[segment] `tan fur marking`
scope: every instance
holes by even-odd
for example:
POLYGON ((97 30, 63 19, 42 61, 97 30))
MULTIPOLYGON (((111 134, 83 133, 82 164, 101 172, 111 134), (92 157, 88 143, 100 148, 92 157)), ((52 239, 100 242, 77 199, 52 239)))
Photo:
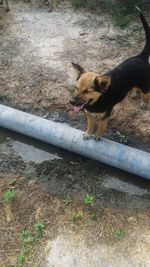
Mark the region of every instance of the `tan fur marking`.
POLYGON ((83 102, 87 101, 92 99, 91 104, 92 104, 97 101, 100 96, 101 96, 101 92, 98 92, 93 89, 93 85, 95 80, 97 76, 97 74, 93 72, 86 72, 88 73, 83 73, 78 81, 77 80, 76 87, 77 87, 76 96, 79 97, 80 101, 83 102))
POLYGON ((91 113, 86 110, 85 111, 87 118, 88 129, 87 130, 84 134, 84 139, 88 139, 92 137, 91 136, 93 132, 96 122, 96 119, 98 119, 98 123, 97 130, 94 136, 95 141, 96 140, 99 140, 103 135, 106 129, 107 125, 107 123, 108 119, 104 120, 102 120, 103 117, 105 113, 91 113))
POLYGON ((111 84, 111 77, 109 76, 100 76, 96 78, 98 82, 101 87, 102 91, 108 90, 107 89, 111 84))
POLYGON ((104 120, 100 120, 98 126, 97 130, 94 137, 96 139, 94 140, 99 140, 103 135, 107 127, 107 125, 108 119, 104 120))
POLYGON ((92 134, 94 129, 95 123, 95 119, 93 115, 92 117, 92 113, 89 112, 85 110, 85 111, 87 118, 87 125, 88 123, 87 127, 88 126, 87 130, 84 134, 84 138, 87 139, 90 137, 91 137, 92 134))
POLYGON ((135 99, 141 96, 142 91, 139 89, 141 88, 135 87, 132 89, 131 97, 134 99, 135 99))
POLYGON ((150 92, 148 92, 148 93, 144 95, 144 100, 146 103, 150 103, 150 92))
POLYGON ((150 90, 148 93, 143 95, 143 99, 142 108, 146 108, 147 109, 150 104, 150 90))

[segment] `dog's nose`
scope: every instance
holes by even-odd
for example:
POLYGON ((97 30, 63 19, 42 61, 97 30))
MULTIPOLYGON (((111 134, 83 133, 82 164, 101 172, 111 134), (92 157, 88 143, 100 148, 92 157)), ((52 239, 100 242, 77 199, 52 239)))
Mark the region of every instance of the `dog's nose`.
POLYGON ((70 104, 75 105, 78 100, 77 96, 73 95, 70 101, 70 104))
POLYGON ((74 105, 75 104, 75 100, 73 99, 71 99, 70 102, 71 105, 74 105))

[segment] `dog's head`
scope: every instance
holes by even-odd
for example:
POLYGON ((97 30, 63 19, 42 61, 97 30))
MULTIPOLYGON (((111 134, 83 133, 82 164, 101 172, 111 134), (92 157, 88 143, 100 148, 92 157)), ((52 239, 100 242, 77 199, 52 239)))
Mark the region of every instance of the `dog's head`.
POLYGON ((70 99, 70 103, 74 106, 74 110, 77 112, 78 112, 84 108, 85 108, 90 105, 94 104, 107 89, 110 86, 111 82, 111 77, 107 76, 100 76, 96 73, 92 72, 85 72, 85 71, 80 65, 73 63, 72 64, 77 73, 76 91, 71 100, 70 99))

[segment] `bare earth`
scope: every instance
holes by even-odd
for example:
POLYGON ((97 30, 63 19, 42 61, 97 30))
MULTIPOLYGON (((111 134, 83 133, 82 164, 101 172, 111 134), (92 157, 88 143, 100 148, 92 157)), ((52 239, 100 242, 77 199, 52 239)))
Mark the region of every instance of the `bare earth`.
MULTIPOLYGON (((30 251, 23 266, 30 267, 144 267, 150 266, 150 186, 149 181, 141 181, 129 174, 117 172, 93 161, 69 154, 67 157, 59 151, 55 151, 55 156, 61 157, 50 160, 44 160, 40 163, 35 163, 34 158, 29 160, 23 159, 20 151, 22 142, 18 143, 19 135, 12 140, 1 128, 0 141, 0 261, 2 267, 20 267, 18 256, 22 254, 24 248, 20 235, 21 231, 26 229, 33 232, 35 222, 41 222, 45 225, 42 237, 39 241, 30 244, 30 251), (3 200, 4 193, 9 189, 16 189, 16 198, 6 204, 3 200), (89 206, 84 203, 84 198, 87 193, 94 194, 94 204, 89 206), (81 211, 83 215, 82 219, 76 222, 72 220, 73 212, 81 211), (116 233, 120 229, 126 233, 121 239, 116 238, 116 233), (68 195, 73 199, 69 205, 65 205, 63 200, 68 195), (15 185, 10 185, 11 178, 16 179, 15 185)), ((2 103, 57 121, 64 122, 79 128, 85 129, 85 119, 83 113, 75 114, 68 103, 73 90, 76 78, 71 66, 72 61, 80 63, 88 70, 98 71, 102 73, 116 65, 128 57, 139 52, 144 44, 144 33, 138 20, 131 23, 128 29, 122 30, 115 27, 109 15, 105 15, 102 11, 97 15, 80 10, 75 11, 66 5, 53 9, 52 13, 47 12, 47 8, 20 2, 12 4, 11 11, 7 13, 0 7, 0 98, 2 103)), ((125 100, 114 109, 106 134, 106 138, 117 139, 116 132, 121 131, 126 135, 130 144, 150 152, 150 109, 142 110, 140 106, 142 99, 133 100, 129 95, 125 100)), ((33 155, 39 154, 34 149, 33 155)), ((48 146, 47 151, 52 151, 48 146)), ((33 147, 39 147, 35 143, 33 147)), ((27 151, 32 148, 26 147, 27 151)))

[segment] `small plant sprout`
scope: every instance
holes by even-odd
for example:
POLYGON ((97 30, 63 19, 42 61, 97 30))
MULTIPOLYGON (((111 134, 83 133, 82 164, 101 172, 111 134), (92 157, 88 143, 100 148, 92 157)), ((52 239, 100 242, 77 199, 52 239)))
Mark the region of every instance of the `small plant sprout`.
POLYGON ((23 239, 28 238, 30 236, 30 232, 26 230, 21 231, 21 234, 20 234, 22 238, 23 239))
POLYGON ((83 212, 81 211, 77 211, 73 213, 72 218, 73 222, 76 222, 83 219, 83 212))
POLYGON ((18 259, 19 257, 19 262, 21 265, 25 263, 26 258, 25 255, 19 255, 18 259))
POLYGON ((4 192, 3 197, 3 201, 5 202, 9 202, 16 198, 16 190, 14 189, 10 190, 6 190, 8 191, 4 192))
POLYGON ((43 234, 44 224, 40 223, 37 223, 33 226, 35 227, 34 240, 35 241, 39 240, 42 236, 43 234))
POLYGON ((120 143, 127 143, 127 137, 123 134, 121 132, 117 131, 117 136, 119 140, 120 143))
POLYGON ((125 237, 125 231, 124 231, 120 229, 116 231, 115 236, 117 238, 121 240, 122 239, 125 237))
POLYGON ((97 221, 97 215, 94 211, 91 215, 91 219, 94 221, 97 221))
POLYGON ((93 195, 87 194, 84 199, 85 204, 92 205, 93 203, 94 198, 93 195))
POLYGON ((16 179, 14 178, 9 181, 9 185, 13 186, 16 185, 16 179))
POLYGON ((67 195, 64 199, 63 201, 65 205, 65 206, 69 205, 72 201, 69 195, 67 195))
POLYGON ((34 226, 36 231, 41 231, 41 233, 44 228, 44 224, 40 223, 36 223, 34 226))

